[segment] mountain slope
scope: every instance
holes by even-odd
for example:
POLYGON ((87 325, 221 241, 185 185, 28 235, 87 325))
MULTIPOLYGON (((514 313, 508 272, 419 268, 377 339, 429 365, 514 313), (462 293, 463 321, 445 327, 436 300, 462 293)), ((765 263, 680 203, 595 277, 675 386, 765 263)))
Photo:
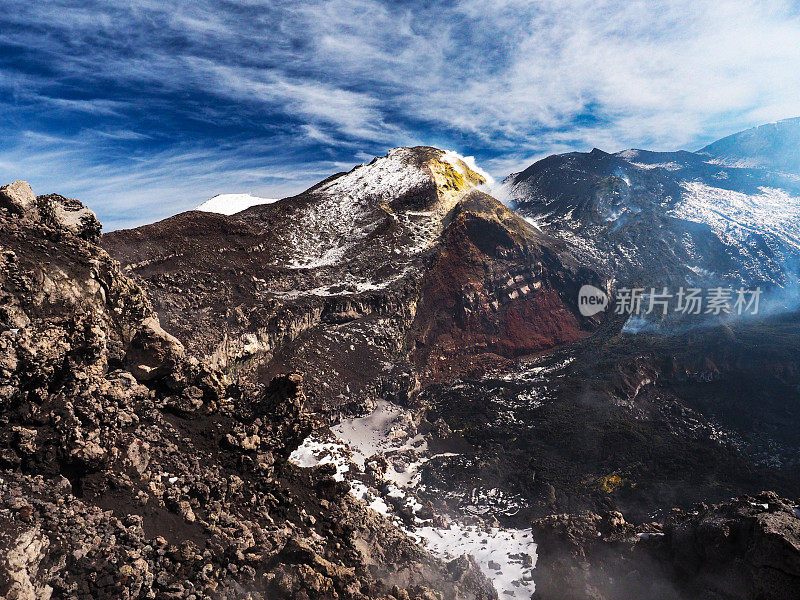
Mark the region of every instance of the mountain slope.
POLYGON ((452 378, 475 362, 487 367, 526 352, 536 352, 583 336, 593 324, 576 316, 572 290, 576 271, 563 246, 543 237, 489 196, 468 193, 486 180, 450 152, 423 147, 398 149, 348 173, 333 176, 296 197, 248 209, 232 217, 192 212, 134 230, 114 232, 103 237, 103 245, 154 295, 156 310, 168 328, 191 349, 240 378, 242 385, 258 385, 295 364, 304 364, 313 402, 336 409, 348 404, 356 408, 382 388, 404 398, 415 386, 420 372, 435 378, 444 374, 435 368, 426 369, 431 353, 419 345, 437 346, 430 333, 437 311, 454 312, 453 300, 463 305, 470 285, 487 286, 481 301, 490 306, 481 323, 465 320, 457 352, 463 365, 446 374, 452 378), (487 335, 501 336, 513 311, 524 305, 527 311, 558 309, 563 313, 563 327, 553 327, 516 347, 488 342, 487 335), (458 245, 469 239, 469 221, 476 219, 496 233, 472 246, 473 257, 460 255, 446 268, 463 270, 434 292, 430 282, 437 257, 456 255, 458 245), (545 253, 549 256, 542 290, 512 280, 521 272, 543 268, 534 264, 545 253), (474 259, 484 263, 479 273, 465 264, 474 259), (549 304, 535 308, 541 295, 549 304))
POLYGON ((759 126, 725 137, 702 148, 698 153, 726 165, 740 167, 759 168, 786 173, 800 177, 800 117, 797 117, 759 126))
POLYGON ((800 186, 794 178, 770 171, 729 167, 710 161, 708 157, 687 152, 662 153, 630 150, 612 155, 595 149, 589 154, 576 153, 551 156, 506 179, 504 185, 518 212, 533 221, 546 233, 573 245, 579 258, 618 280, 620 286, 738 285, 785 286, 796 284, 800 252, 800 186))

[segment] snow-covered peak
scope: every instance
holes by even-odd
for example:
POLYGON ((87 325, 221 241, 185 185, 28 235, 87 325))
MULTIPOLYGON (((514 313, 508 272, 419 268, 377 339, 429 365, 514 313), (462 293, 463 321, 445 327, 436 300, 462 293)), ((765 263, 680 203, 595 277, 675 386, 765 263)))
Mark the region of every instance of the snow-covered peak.
POLYGON ((354 199, 365 199, 387 201, 401 197, 410 191, 426 184, 433 178, 438 184, 442 165, 449 165, 463 180, 461 184, 465 189, 493 181, 488 174, 477 166, 473 157, 464 157, 455 152, 426 147, 400 147, 392 149, 386 156, 376 158, 368 164, 361 165, 321 187, 318 191, 331 195, 348 197, 354 199))
POLYGON ((346 259, 358 245, 389 217, 404 233, 402 255, 410 256, 423 250, 435 242, 442 230, 445 216, 465 194, 486 182, 486 178, 470 166, 472 159, 431 147, 397 147, 388 153, 310 189, 308 194, 315 201, 303 203, 303 208, 294 215, 299 233, 290 240, 295 254, 286 264, 296 269, 308 269, 334 265, 346 259))
POLYGON ((259 197, 244 193, 246 194, 219 194, 204 202, 194 209, 198 211, 209 212, 230 215, 240 212, 252 206, 273 203, 279 199, 275 199, 259 197))
POLYGON ((429 175, 418 163, 413 148, 395 148, 385 156, 376 158, 370 164, 358 166, 347 174, 337 178, 321 187, 318 191, 334 196, 342 196, 352 198, 378 198, 382 200, 389 200, 403 195, 412 189, 421 186, 429 179, 429 175))

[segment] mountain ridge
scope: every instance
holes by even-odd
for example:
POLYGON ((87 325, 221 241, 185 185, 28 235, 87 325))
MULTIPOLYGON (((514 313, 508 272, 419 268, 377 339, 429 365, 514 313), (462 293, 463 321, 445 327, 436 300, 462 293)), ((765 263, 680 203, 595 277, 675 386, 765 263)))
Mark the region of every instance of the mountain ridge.
MULTIPOLYGON (((304 333, 310 336, 318 323, 333 320, 357 330, 359 319, 378 319, 386 329, 386 348, 363 359, 378 366, 380 355, 406 352, 406 335, 417 316, 416 290, 441 237, 459 216, 458 207, 465 197, 474 197, 475 207, 483 202, 486 215, 507 210, 488 196, 469 196, 485 179, 461 161, 431 147, 399 148, 349 172, 332 176, 300 195, 272 204, 252 207, 230 218, 187 213, 155 225, 107 234, 102 242, 129 272, 137 274, 151 290, 160 289, 159 277, 189 277, 180 289, 215 277, 208 267, 246 273, 237 285, 241 290, 225 304, 230 307, 240 304, 256 327, 236 334, 240 341, 232 343, 225 333, 208 335, 228 323, 227 316, 219 318, 186 305, 183 291, 167 304, 163 291, 160 312, 181 339, 205 354, 224 362, 226 355, 236 362, 249 352, 273 354, 276 348, 304 333), (297 323, 287 336, 270 330, 269 319, 279 311, 295 315, 286 321, 297 323), (194 329, 197 318, 185 315, 194 313, 204 320, 201 330, 194 329), (187 275, 200 267, 204 272, 187 275)), ((483 273, 497 306, 486 313, 484 328, 504 317, 506 304, 528 302, 519 296, 500 298, 493 282, 505 274, 505 252, 499 239, 490 241, 480 250, 499 273, 483 273)), ((527 238, 531 246, 552 243, 510 212, 502 218, 514 224, 516 240, 527 238)), ((214 307, 232 290, 199 293, 197 301, 214 307)), ((341 352, 315 349, 316 356, 338 356, 341 352)), ((327 339, 311 343, 352 345, 327 339)), ((529 261, 526 250, 512 260, 529 261)), ((568 293, 557 302, 575 304, 568 293)), ((576 333, 581 319, 572 316, 576 333)), ((464 290, 449 290, 458 299, 464 290)), ((413 367, 403 359, 403 372, 413 367)), ((563 245, 554 255, 567 254, 563 245)), ((507 227, 494 219, 501 229, 507 227)))
POLYGON ((519 213, 535 221, 544 231, 571 244, 585 262, 629 286, 634 284, 687 285, 745 284, 783 287, 796 280, 796 266, 800 253, 800 232, 795 224, 800 206, 800 183, 780 172, 732 167, 709 161, 708 157, 684 151, 668 153, 631 150, 610 154, 596 149, 589 153, 572 153, 547 157, 503 181, 504 192, 519 213))
POLYGON ((796 176, 800 175, 800 123, 800 116, 758 126, 726 136, 700 149, 697 153, 709 156, 725 164, 732 166, 763 168, 785 172, 796 176))

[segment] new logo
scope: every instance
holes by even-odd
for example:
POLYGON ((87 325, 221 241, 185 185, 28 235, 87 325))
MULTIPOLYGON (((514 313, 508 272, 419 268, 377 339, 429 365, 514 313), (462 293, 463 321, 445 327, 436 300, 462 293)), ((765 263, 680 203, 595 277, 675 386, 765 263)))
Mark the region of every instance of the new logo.
POLYGON ((578 298, 578 307, 581 314, 586 317, 590 317, 605 310, 608 307, 609 301, 607 294, 602 290, 592 285, 582 285, 579 291, 578 298))

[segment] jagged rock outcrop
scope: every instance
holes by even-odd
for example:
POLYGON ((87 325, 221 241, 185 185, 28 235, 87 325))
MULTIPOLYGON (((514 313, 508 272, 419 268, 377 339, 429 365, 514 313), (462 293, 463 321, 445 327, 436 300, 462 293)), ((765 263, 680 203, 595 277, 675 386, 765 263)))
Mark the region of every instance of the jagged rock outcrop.
MULTIPOLYGON (((290 453, 318 424, 308 410, 302 376, 274 376, 257 395, 247 395, 213 365, 192 356, 181 343, 162 328, 143 289, 127 276, 76 222, 22 203, 23 210, 0 210, 0 500, 0 592, 3 598, 131 598, 258 599, 400 598, 492 599, 496 593, 474 565, 456 570, 427 554, 382 516, 370 511, 324 468, 304 473, 285 461, 290 453)), ((72 204, 69 213, 86 214, 72 204)))
POLYGON ((34 206, 36 198, 31 187, 27 182, 18 180, 0 187, 0 206, 5 209, 17 214, 23 214, 32 209, 34 206))
POLYGON ((712 506, 701 504, 691 511, 673 510, 662 523, 636 527, 626 522, 620 513, 568 515, 554 515, 534 522, 533 529, 538 543, 537 588, 534 597, 543 600, 619 600, 633 598, 666 600, 713 599, 738 600, 795 598, 800 588, 800 519, 797 504, 768 491, 756 496, 745 496, 712 506))
POLYGON ((13 214, 26 216, 31 219, 48 225, 55 231, 66 230, 79 237, 95 243, 99 241, 101 230, 101 226, 94 213, 79 201, 56 194, 50 194, 36 197, 30 185, 24 181, 16 181, 0 187, 0 207, 13 214))

